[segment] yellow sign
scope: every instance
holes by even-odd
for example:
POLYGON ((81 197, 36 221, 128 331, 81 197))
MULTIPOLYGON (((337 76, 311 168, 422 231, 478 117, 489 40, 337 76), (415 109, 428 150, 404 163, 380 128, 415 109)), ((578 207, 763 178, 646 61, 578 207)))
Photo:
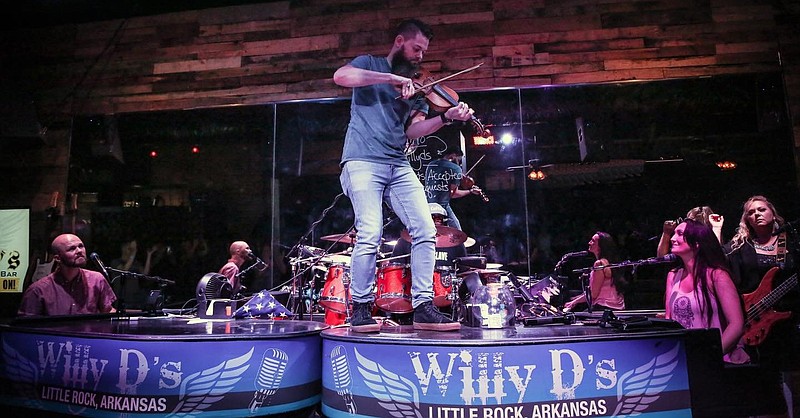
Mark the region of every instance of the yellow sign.
POLYGON ((21 293, 29 263, 30 213, 29 209, 0 209, 0 293, 21 293))

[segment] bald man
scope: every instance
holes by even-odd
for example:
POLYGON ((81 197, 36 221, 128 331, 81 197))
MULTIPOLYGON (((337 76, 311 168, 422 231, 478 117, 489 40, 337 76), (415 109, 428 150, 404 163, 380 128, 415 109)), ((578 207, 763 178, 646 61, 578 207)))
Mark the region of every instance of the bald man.
POLYGON ((35 282, 28 287, 24 294, 17 314, 21 316, 41 316, 106 313, 116 312, 112 305, 116 301, 116 297, 110 285, 101 273, 82 268, 87 264, 87 256, 84 244, 80 238, 72 234, 63 234, 56 237, 51 245, 51 250, 56 267, 52 273, 35 282))
POLYGON ((232 294, 235 295, 241 291, 242 289, 239 273, 243 264, 254 257, 249 245, 249 244, 244 241, 235 241, 230 246, 229 251, 230 257, 226 264, 219 270, 219 274, 226 276, 230 282, 232 287, 232 294))

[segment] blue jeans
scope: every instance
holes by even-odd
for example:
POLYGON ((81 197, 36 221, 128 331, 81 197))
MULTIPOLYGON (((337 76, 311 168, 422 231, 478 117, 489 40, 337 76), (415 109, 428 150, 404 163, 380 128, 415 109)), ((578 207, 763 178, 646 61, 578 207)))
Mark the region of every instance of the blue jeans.
POLYGON ((433 300, 433 276, 435 261, 435 243, 436 231, 429 209, 423 187, 416 174, 410 166, 395 166, 384 164, 360 161, 349 161, 344 166, 339 178, 344 192, 351 200, 355 217, 356 239, 351 257, 351 278, 350 291, 353 302, 364 303, 374 301, 373 289, 376 278, 376 257, 381 245, 383 222, 382 202, 386 201, 408 230, 412 240, 411 244, 412 306, 416 308, 422 303, 433 300))
POLYGON ((447 220, 446 225, 457 229, 462 231, 461 225, 459 220, 456 216, 452 208, 449 203, 442 205, 446 209, 448 219, 447 220))

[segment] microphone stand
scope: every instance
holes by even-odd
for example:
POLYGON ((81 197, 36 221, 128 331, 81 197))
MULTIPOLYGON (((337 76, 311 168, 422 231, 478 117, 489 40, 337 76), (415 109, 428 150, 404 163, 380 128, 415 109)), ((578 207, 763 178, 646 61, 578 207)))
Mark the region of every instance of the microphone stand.
MULTIPOLYGON (((156 276, 150 276, 139 273, 107 267, 106 266, 106 271, 117 274, 114 279, 121 278, 120 283, 120 290, 118 298, 118 311, 123 314, 126 312, 125 297, 126 288, 125 287, 126 279, 131 278, 140 280, 157 282, 162 289, 168 285, 173 285, 176 283, 172 280, 166 279, 156 276)), ((113 285, 113 279, 111 284, 113 285)))
MULTIPOLYGON (((298 313, 298 320, 304 320, 304 305, 301 294, 303 283, 298 283, 302 275, 312 267, 314 262, 307 267, 299 272, 297 270, 296 263, 292 265, 292 277, 289 279, 292 283, 292 290, 289 299, 288 308, 293 311, 298 313)), ((340 198, 344 196, 344 193, 339 193, 328 207, 323 210, 320 216, 316 221, 312 223, 308 230, 287 253, 285 257, 290 257, 294 251, 298 251, 303 242, 306 242, 314 230, 324 219, 340 198)), ((323 257, 327 251, 317 258, 317 260, 323 257)))
POLYGON ((257 256, 253 255, 254 261, 251 265, 244 269, 239 271, 236 275, 237 280, 239 284, 239 289, 237 289, 234 295, 232 295, 234 299, 239 299, 241 295, 241 290, 243 287, 241 284, 243 278, 249 271, 262 265, 265 266, 264 269, 259 269, 259 271, 262 271, 268 267, 266 263, 257 256))

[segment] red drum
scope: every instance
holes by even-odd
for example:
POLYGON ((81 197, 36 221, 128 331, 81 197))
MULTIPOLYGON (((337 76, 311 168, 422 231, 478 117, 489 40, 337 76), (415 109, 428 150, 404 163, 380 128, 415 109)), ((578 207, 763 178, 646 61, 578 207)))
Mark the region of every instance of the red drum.
POLYGON ((331 265, 328 269, 326 280, 322 293, 319 298, 320 304, 328 310, 343 314, 346 313, 347 303, 352 299, 345 286, 349 287, 350 279, 350 268, 342 265, 331 265))
POLYGON ((437 266, 434 272, 433 281, 434 298, 433 300, 435 305, 440 308, 451 307, 453 301, 452 290, 455 273, 451 267, 447 266, 437 266))
POLYGON ((346 320, 346 315, 343 313, 336 312, 330 309, 325 311, 324 323, 331 326, 335 326, 344 324, 346 320))
POLYGON ((375 304, 382 310, 389 313, 408 313, 413 312, 411 297, 411 274, 410 267, 405 264, 394 263, 390 263, 381 267, 378 271, 376 285, 376 295, 375 304))

